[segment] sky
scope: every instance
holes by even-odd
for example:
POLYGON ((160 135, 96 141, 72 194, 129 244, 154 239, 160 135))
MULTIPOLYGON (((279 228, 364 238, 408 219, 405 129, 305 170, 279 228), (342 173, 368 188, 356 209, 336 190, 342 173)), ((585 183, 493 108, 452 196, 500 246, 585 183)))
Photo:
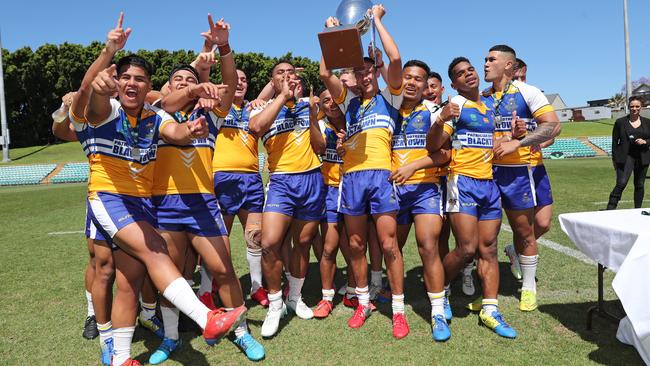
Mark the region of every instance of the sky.
MULTIPOLYGON (((559 93, 569 107, 585 106, 587 100, 608 98, 620 91, 625 82, 625 63, 623 21, 623 0, 574 0, 518 1, 509 6, 505 1, 384 0, 387 11, 383 22, 398 44, 404 62, 410 59, 421 59, 442 75, 448 92, 452 92, 446 73, 448 64, 456 56, 467 56, 480 71, 488 50, 494 44, 509 44, 528 65, 528 82, 549 93, 559 93)), ((199 33, 207 29, 207 12, 212 13, 215 18, 224 17, 231 25, 231 47, 237 52, 260 52, 270 56, 280 56, 287 52, 317 60, 321 57, 317 35, 323 28, 324 20, 335 12, 340 0, 302 1, 297 0, 181 1, 88 1, 74 0, 44 1, 22 0, 18 1, 4 1, 0 8, 0 27, 3 47, 13 51, 26 45, 34 49, 46 43, 57 44, 65 42, 87 44, 94 40, 104 41, 108 31, 115 26, 119 11, 125 11, 125 27, 132 27, 133 31, 126 46, 127 50, 150 49, 192 49, 198 51, 203 43, 199 33)), ((650 0, 628 0, 632 80, 650 76, 650 32, 647 27, 650 0)), ((363 40, 366 46, 370 39, 367 34, 363 40)), ((483 80, 481 88, 489 86, 483 80)))

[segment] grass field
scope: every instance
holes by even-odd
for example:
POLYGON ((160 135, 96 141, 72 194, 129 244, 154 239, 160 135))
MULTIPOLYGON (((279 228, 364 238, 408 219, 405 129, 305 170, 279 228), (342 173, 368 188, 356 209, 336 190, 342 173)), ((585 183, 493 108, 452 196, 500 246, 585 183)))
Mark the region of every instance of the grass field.
MULTIPOLYGON (((429 321, 430 306, 421 279, 422 271, 412 235, 405 249, 407 315, 412 333, 404 340, 396 341, 391 336, 390 305, 381 305, 361 330, 352 331, 345 325, 352 311, 343 307, 338 296, 333 314, 329 319, 304 321, 294 317, 283 321, 278 337, 263 341, 268 356, 263 364, 291 365, 368 364, 426 364, 457 365, 462 364, 529 365, 640 364, 641 360, 633 348, 623 345, 615 339, 616 325, 599 318, 595 319, 593 332, 585 329, 586 310, 595 303, 597 294, 596 267, 544 247, 540 247, 540 267, 538 273, 539 311, 524 314, 518 310, 517 282, 510 276, 506 257, 500 252, 501 283, 499 300, 506 318, 519 334, 517 340, 506 340, 477 325, 477 315, 469 313, 462 308, 471 299, 462 295, 459 282, 454 285, 451 301, 455 316, 451 324, 452 338, 448 343, 437 344, 431 340, 429 321)), ((83 272, 87 257, 83 235, 85 184, 0 188, 0 249, 0 365, 67 364, 92 365, 98 363, 98 342, 82 340, 81 333, 85 312, 83 272), (79 232, 58 235, 54 232, 79 232)), ((613 170, 609 158, 548 161, 547 166, 552 181, 556 206, 552 230, 545 237, 568 247, 574 246, 561 231, 556 217, 558 213, 596 210, 603 207, 614 182, 613 170)), ((166 364, 205 365, 234 365, 247 363, 245 356, 229 341, 225 340, 211 349, 192 332, 184 332, 185 346, 166 364)), ((232 237, 235 266, 245 289, 250 286, 240 225, 235 227, 232 237)), ((143 362, 158 345, 158 339, 138 328, 134 340, 133 355, 143 362)), ((304 292, 307 305, 314 306, 320 298, 320 282, 316 261, 312 260, 304 292)), ((266 309, 250 304, 249 321, 253 335, 258 337, 266 309)), ((606 297, 610 307, 616 309, 618 304, 609 284, 614 275, 606 272, 606 297)), ((620 208, 631 208, 631 187, 627 188, 620 208)), ((501 232, 500 247, 512 240, 508 232, 501 232)), ((337 274, 337 283, 342 284, 341 276, 337 274)))

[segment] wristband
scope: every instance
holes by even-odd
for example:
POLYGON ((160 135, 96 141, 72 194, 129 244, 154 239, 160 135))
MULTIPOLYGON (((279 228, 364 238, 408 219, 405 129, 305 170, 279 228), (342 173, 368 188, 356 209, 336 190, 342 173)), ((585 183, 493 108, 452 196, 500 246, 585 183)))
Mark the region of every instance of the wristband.
POLYGON ((228 43, 227 43, 223 45, 218 45, 217 47, 219 51, 219 55, 222 57, 223 57, 231 53, 231 49, 228 43))

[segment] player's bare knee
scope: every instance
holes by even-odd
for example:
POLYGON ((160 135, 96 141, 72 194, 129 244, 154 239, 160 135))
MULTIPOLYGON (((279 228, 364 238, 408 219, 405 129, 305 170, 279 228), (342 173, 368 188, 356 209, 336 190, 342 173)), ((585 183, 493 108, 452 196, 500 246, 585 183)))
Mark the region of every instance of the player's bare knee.
POLYGON ((261 253, 262 251, 261 231, 261 227, 247 227, 244 234, 247 247, 248 251, 252 253, 261 253))

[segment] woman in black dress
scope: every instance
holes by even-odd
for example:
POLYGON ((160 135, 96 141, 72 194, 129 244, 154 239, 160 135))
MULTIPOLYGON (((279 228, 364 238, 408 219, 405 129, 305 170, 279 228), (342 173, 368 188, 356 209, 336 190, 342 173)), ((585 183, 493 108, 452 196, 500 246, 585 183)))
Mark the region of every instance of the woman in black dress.
POLYGON ((650 138, 650 120, 640 116, 640 112, 643 107, 643 98, 638 96, 631 96, 628 103, 630 114, 617 120, 614 125, 612 136, 612 156, 616 174, 616 185, 610 195, 607 210, 616 209, 618 203, 632 173, 634 171, 634 208, 641 208, 644 195, 644 184, 650 160, 649 142, 650 138))

